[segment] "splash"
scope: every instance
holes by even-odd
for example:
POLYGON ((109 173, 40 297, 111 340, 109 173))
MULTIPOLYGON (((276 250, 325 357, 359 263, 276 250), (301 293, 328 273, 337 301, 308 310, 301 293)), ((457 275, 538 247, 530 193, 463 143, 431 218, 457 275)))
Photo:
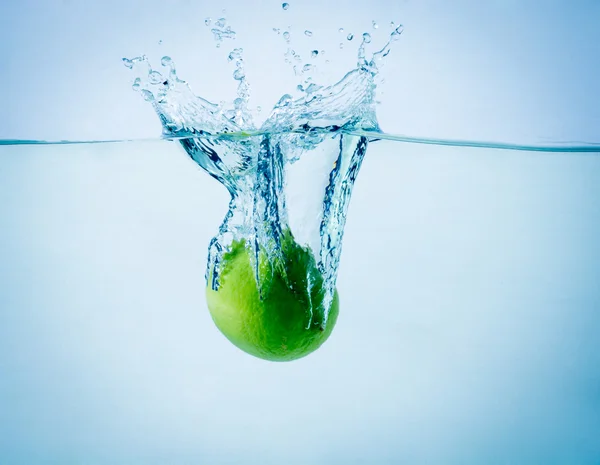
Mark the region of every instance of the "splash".
MULTIPOLYGON (((282 254, 282 240, 290 231, 296 241, 307 247, 314 255, 324 283, 323 308, 328 309, 333 301, 347 211, 354 183, 365 155, 371 134, 379 132, 375 106, 376 80, 381 62, 402 32, 402 26, 395 27, 384 46, 370 55, 366 51, 373 38, 365 32, 358 48, 357 66, 332 85, 318 85, 310 75, 314 65, 305 62, 290 46, 284 58, 304 80, 296 87, 301 96, 283 95, 259 128, 249 110, 250 86, 246 78, 242 48, 234 48, 227 58, 234 66, 233 78, 238 82, 237 95, 231 104, 215 104, 193 93, 187 83, 178 77, 173 61, 168 57, 162 57, 162 71, 154 70, 145 56, 123 60, 125 65, 137 73, 133 86, 153 107, 162 122, 164 137, 177 139, 190 157, 209 174, 226 187, 231 195, 229 209, 217 234, 210 242, 206 274, 207 284, 214 290, 219 290, 220 265, 235 241, 244 241, 252 257, 257 287, 261 290, 262 280, 259 270, 259 254, 266 257, 273 270, 285 268, 285 258, 282 254), (309 162, 310 168, 303 180, 308 186, 298 195, 291 188, 295 167, 309 162), (308 209, 305 200, 309 197, 316 198, 308 209)), ((215 21, 207 18, 205 22, 212 32, 217 46, 236 35, 223 17, 215 21)), ((291 33, 273 28, 289 45, 291 33)), ((311 59, 326 52, 315 49, 310 53, 311 59)), ((311 38, 314 32, 305 29, 304 35, 311 38)), ((287 10, 290 4, 282 3, 282 9, 287 10)))

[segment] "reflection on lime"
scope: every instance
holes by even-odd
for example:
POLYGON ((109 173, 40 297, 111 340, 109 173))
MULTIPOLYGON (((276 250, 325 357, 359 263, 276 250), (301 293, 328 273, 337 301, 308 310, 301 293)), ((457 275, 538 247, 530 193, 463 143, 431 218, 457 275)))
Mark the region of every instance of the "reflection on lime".
POLYGON ((311 251, 298 245, 288 232, 282 242, 283 266, 274 268, 262 253, 259 259, 260 292, 257 286, 249 251, 245 241, 234 241, 230 251, 224 254, 221 269, 219 291, 207 287, 208 308, 217 327, 232 343, 245 352, 260 358, 273 361, 291 361, 305 356, 319 348, 330 335, 336 322, 339 309, 339 298, 336 290, 327 318, 323 305, 324 293, 323 278, 317 267, 311 251))

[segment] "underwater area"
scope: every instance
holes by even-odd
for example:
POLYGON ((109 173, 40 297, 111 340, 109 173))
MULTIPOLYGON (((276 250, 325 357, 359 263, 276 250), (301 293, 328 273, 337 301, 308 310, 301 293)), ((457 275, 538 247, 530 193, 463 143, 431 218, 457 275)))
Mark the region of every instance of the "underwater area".
POLYGON ((27 22, 16 3, 0 7, 6 41, 22 49, 8 53, 6 110, 0 136, 0 464, 480 464, 597 464, 600 460, 600 105, 600 36, 593 17, 600 17, 600 5, 582 1, 577 10, 560 1, 549 7, 496 2, 335 4, 326 2, 263 2, 256 11, 240 1, 218 7, 184 2, 92 6, 91 13, 72 0, 57 9, 39 4, 27 22), (240 342, 214 310, 215 295, 255 293, 259 302, 268 302, 273 281, 284 283, 301 302, 303 330, 315 332, 319 344, 294 352, 291 339, 275 340, 275 349, 240 342), (243 282, 230 271, 239 250, 249 264, 243 282))

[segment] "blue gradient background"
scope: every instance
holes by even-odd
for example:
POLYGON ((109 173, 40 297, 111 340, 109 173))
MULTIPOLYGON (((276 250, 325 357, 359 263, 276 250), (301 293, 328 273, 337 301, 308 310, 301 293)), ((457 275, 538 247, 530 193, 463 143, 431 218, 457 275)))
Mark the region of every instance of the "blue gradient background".
MULTIPOLYGON (((362 169, 350 207, 339 279, 342 313, 332 338, 316 354, 290 364, 273 364, 249 357, 234 348, 214 328, 204 302, 203 283, 207 245, 223 217, 227 202, 225 190, 190 162, 175 143, 149 142, 95 146, 0 148, 0 464, 519 464, 600 464, 600 159, 598 155, 516 153, 389 143, 372 144, 362 169)), ((218 16, 224 6, 245 51, 255 102, 267 107, 289 90, 291 76, 281 57, 286 45, 270 30, 274 27, 308 28, 334 59, 326 74, 337 79, 354 64, 355 45, 339 51, 339 27, 361 33, 375 18, 385 30, 390 19, 405 24, 405 32, 386 64, 379 123, 389 132, 421 136, 525 142, 600 141, 600 3, 595 1, 371 2, 292 1, 287 13, 275 2, 231 2, 218 7, 207 2, 11 1, 0 4, 0 42, 3 89, 0 138, 89 139, 156 137, 161 128, 149 105, 130 90, 131 75, 119 58, 146 53, 155 59, 169 53, 194 89, 213 100, 229 99, 236 88, 225 58, 230 44, 217 51, 202 19, 218 16)))

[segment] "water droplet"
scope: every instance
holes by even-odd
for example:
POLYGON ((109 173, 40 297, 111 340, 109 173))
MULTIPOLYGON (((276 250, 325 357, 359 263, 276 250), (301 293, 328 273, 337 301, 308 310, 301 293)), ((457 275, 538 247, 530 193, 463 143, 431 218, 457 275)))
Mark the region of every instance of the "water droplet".
POLYGON ((159 72, 155 71, 151 71, 149 74, 149 78, 151 83, 154 84, 158 84, 162 82, 163 82, 163 78, 161 74, 159 72))
POLYGON ((220 18, 215 22, 215 26, 220 27, 224 27, 226 23, 226 18, 220 18))
POLYGON ((390 27, 393 28, 395 27, 395 22, 393 21, 390 22, 390 27))
POLYGON ((132 85, 132 89, 136 91, 137 91, 140 89, 141 85, 141 80, 140 78, 136 78, 133 83, 132 85))
POLYGON ((283 34, 284 39, 289 42, 290 38, 290 33, 287 31, 286 30, 283 34))
POLYGON ((373 20, 372 23, 373 29, 378 29, 379 26, 378 26, 377 22, 373 20))
POLYGON ((161 60, 161 65, 166 67, 171 65, 172 63, 172 59, 168 56, 163 56, 161 60))
POLYGON ((234 48, 230 53, 228 57, 228 61, 230 61, 237 60, 242 58, 243 49, 241 48, 234 48))
POLYGON ((141 91, 141 92, 145 100, 150 102, 154 100, 154 95, 149 91, 145 89, 141 91))
POLYGON ((343 43, 340 43, 339 46, 340 49, 343 49, 344 45, 343 43))
POLYGON ((366 43, 370 43, 371 41, 371 35, 368 33, 364 33, 363 36, 363 41, 366 43))
POLYGON ((163 41, 161 38, 158 42, 158 45, 162 45, 163 41))
POLYGON ((308 30, 305 30, 304 33, 307 37, 312 37, 313 34, 312 31, 308 30))
POLYGON ((307 72, 311 71, 314 67, 314 65, 310 64, 305 64, 302 69, 303 72, 307 72))
POLYGON ((297 90, 301 92, 304 92, 304 90, 303 86, 299 84, 298 86, 297 84, 297 90))
POLYGON ((206 26, 210 26, 211 22, 211 18, 209 17, 207 17, 204 22, 206 26))
POLYGON ((282 31, 278 28, 273 28, 273 31, 278 34, 282 33, 280 32, 282 31))
POLYGON ((288 10, 289 6, 289 3, 283 3, 282 5, 282 9, 284 10, 288 10))
POLYGON ((352 33, 351 33, 347 35, 347 40, 350 41, 352 40, 354 36, 353 35, 352 33))
POLYGON ((126 58, 122 58, 123 63, 127 68, 132 69, 134 63, 133 60, 128 59, 126 58))
POLYGON ((245 78, 245 74, 243 70, 239 68, 235 70, 233 74, 234 79, 239 81, 245 78))
POLYGON ((344 28, 339 28, 338 32, 340 33, 344 33, 344 28))
POLYGON ((256 109, 259 114, 262 110, 262 107, 261 106, 257 106, 256 109))
POLYGON ((328 64, 330 63, 330 60, 328 59, 324 62, 328 64))
POLYGON ((311 53, 311 55, 314 59, 315 58, 318 56, 319 52, 317 50, 313 50, 311 53))

